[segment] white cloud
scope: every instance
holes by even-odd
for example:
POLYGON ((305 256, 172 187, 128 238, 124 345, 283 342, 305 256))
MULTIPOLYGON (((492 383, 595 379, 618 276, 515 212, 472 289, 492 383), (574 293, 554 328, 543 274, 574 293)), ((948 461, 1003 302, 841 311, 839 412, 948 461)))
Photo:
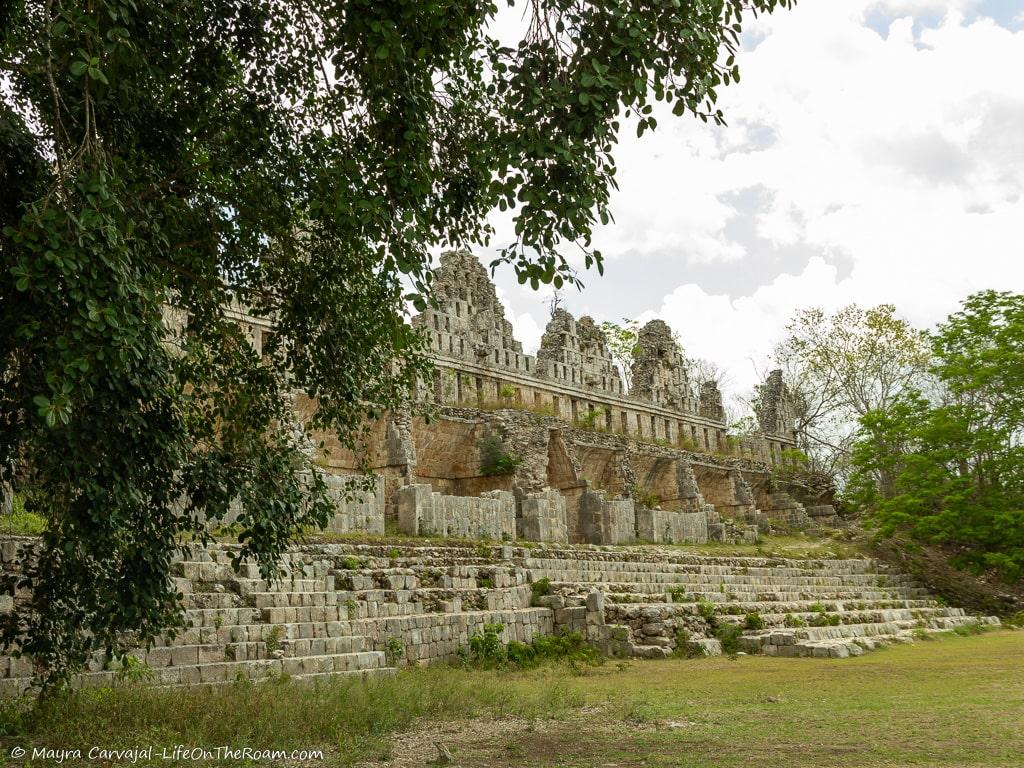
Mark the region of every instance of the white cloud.
POLYGON ((523 344, 524 353, 535 354, 539 346, 544 330, 538 323, 533 314, 528 312, 518 313, 514 311, 505 291, 498 285, 496 289, 497 298, 504 308, 507 320, 512 324, 514 337, 523 344))
POLYGON ((618 222, 602 231, 596 243, 610 256, 636 256, 673 248, 679 257, 677 284, 656 312, 675 327, 692 353, 727 364, 740 387, 753 384, 751 359, 761 361, 793 312, 800 307, 893 302, 912 321, 927 326, 946 317, 969 292, 989 287, 1024 290, 1024 78, 1024 31, 1015 33, 984 18, 967 23, 958 11, 970 3, 840 3, 810 0, 759 22, 758 44, 741 56, 742 82, 723 92, 722 103, 731 128, 714 132, 699 122, 659 119, 659 134, 652 141, 626 142, 619 155, 621 191, 612 202, 618 222), (719 262, 722 270, 756 270, 763 254, 728 236, 728 223, 747 216, 767 248, 800 245, 822 255, 794 274, 765 275, 763 286, 738 298, 706 291, 687 278, 687 264, 719 262), (764 190, 759 210, 739 211, 724 201, 750 187, 764 190), (886 37, 865 26, 866 13, 879 9, 909 14, 891 20, 886 37), (924 10, 947 11, 938 26, 928 27, 911 17, 924 10), (844 273, 831 264, 841 257, 844 273))

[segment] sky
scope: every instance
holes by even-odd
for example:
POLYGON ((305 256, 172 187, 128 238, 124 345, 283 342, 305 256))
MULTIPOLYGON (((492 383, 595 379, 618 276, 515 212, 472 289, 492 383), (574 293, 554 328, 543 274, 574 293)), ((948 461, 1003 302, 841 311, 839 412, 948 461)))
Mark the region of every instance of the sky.
MULTIPOLYGON (((610 320, 663 318, 676 331, 688 355, 710 359, 726 369, 733 395, 748 391, 771 365, 770 352, 796 310, 814 305, 833 310, 854 302, 866 307, 891 302, 912 323, 927 328, 947 317, 968 294, 985 288, 1024 291, 1024 0, 800 0, 792 10, 745 21, 740 83, 719 91, 728 128, 660 113, 657 131, 637 140, 634 125, 625 125, 616 154, 620 187, 610 201, 616 222, 599 229, 594 243, 606 256, 605 276, 585 275, 583 292, 564 291, 564 307, 574 314, 610 320)), ((548 313, 549 289, 531 292, 506 268, 495 279, 516 335, 529 353, 536 350, 548 313)), ((512 239, 509 221, 496 215, 497 243, 512 239)), ((513 28, 518 19, 498 19, 513 28)))

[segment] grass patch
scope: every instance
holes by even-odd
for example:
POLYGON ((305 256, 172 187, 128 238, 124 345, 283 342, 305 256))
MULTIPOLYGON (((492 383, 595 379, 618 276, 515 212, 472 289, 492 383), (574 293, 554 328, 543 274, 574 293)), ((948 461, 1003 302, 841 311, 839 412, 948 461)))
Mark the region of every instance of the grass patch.
POLYGON ((13 496, 10 514, 0 514, 0 535, 39 535, 46 529, 46 518, 26 508, 25 498, 23 494, 15 493, 13 496))
MULTIPOLYGON (((504 674, 482 671, 472 672, 446 667, 404 671, 392 678, 382 677, 365 681, 338 679, 312 686, 283 680, 257 685, 241 683, 215 689, 182 689, 160 690, 137 687, 87 690, 46 702, 33 709, 7 701, 0 701, 0 747, 5 758, 14 746, 43 746, 59 749, 85 748, 100 743, 105 747, 122 748, 153 744, 223 745, 261 749, 323 749, 327 766, 348 766, 363 760, 387 759, 391 753, 390 735, 409 727, 416 718, 453 719, 485 715, 493 717, 533 717, 557 715, 579 704, 582 697, 558 679, 550 686, 511 687, 504 674)), ((94 764, 67 760, 63 765, 94 764)), ((151 765, 167 764, 157 759, 151 765)))
POLYGON ((46 520, 41 516, 31 512, 17 510, 8 515, 0 515, 0 535, 39 535, 45 530, 46 520))
POLYGON ((125 688, 85 691, 31 708, 0 702, 0 755, 17 745, 70 749, 102 742, 111 748, 153 744, 225 745, 266 749, 324 749, 325 765, 345 766, 367 760, 395 760, 402 765, 423 765, 401 751, 420 734, 430 748, 438 738, 450 746, 458 765, 529 768, 581 768, 614 763, 624 768, 680 766, 683 754, 687 768, 766 768, 770 766, 855 768, 997 766, 1024 765, 1024 664, 1024 632, 1000 631, 970 637, 943 636, 933 642, 896 646, 853 659, 794 659, 741 656, 624 663, 572 670, 564 665, 546 665, 523 673, 442 667, 401 671, 397 676, 366 681, 338 680, 313 686, 281 681, 259 685, 241 684, 210 690, 125 688))
POLYGON ((683 754, 687 768, 766 768, 770 766, 855 768, 997 766, 1024 765, 1024 675, 1024 632, 999 631, 970 637, 943 636, 933 642, 897 646, 851 659, 795 659, 742 656, 625 663, 573 670, 564 665, 546 665, 523 673, 442 667, 403 671, 393 678, 338 680, 312 686, 281 681, 260 685, 240 684, 212 690, 100 689, 51 700, 34 710, 9 702, 0 703, 0 755, 17 745, 70 749, 97 743, 121 748, 151 744, 225 745, 266 749, 324 749, 328 766, 346 766, 366 760, 396 760, 403 765, 420 765, 401 752, 419 732, 430 746, 438 738, 450 746, 459 765, 535 768, 580 768, 615 763, 623 768, 680 766, 683 754))

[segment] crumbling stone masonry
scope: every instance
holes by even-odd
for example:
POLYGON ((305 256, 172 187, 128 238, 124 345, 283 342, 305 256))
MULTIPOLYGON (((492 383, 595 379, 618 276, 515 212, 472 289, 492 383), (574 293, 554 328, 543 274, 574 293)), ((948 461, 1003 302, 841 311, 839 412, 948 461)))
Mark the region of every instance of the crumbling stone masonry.
MULTIPOLYGON (((770 471, 786 449, 794 447, 793 406, 779 372, 773 372, 759 391, 758 412, 761 433, 741 439, 727 439, 721 392, 713 381, 689 381, 685 358, 666 323, 656 319, 640 328, 632 370, 632 391, 627 391, 602 331, 589 316, 577 319, 563 309, 553 311, 536 356, 524 354, 483 265, 468 251, 443 253, 433 281, 436 304, 412 320, 427 338, 436 369, 416 387, 421 409, 433 411, 430 420, 407 412, 388 414, 372 424, 366 452, 356 457, 329 435, 317 435, 330 451, 317 461, 331 475, 343 476, 369 469, 381 478, 380 493, 340 506, 333 531, 378 530, 386 519, 412 534, 581 543, 665 542, 749 539, 772 524, 811 525, 801 506, 772 487, 770 471)), ((258 350, 270 326, 240 311, 238 319, 258 350)), ((297 397, 298 416, 310 414, 316 403, 297 397)), ((819 515, 817 521, 833 521, 832 515, 819 515)))
MULTIPOLYGON (((869 560, 795 560, 759 557, 707 557, 653 547, 479 546, 390 543, 373 545, 311 544, 293 547, 284 558, 282 579, 266 582, 255 565, 231 566, 238 545, 199 546, 179 552, 172 563, 173 584, 183 595, 186 629, 131 654, 151 669, 154 685, 226 684, 241 679, 262 680, 286 674, 300 680, 393 673, 398 667, 454 661, 486 624, 501 624, 501 642, 525 642, 561 631, 578 632, 609 655, 659 658, 686 651, 722 652, 716 629, 727 624, 743 624, 748 614, 757 614, 764 628, 743 630, 740 642, 744 651, 769 655, 847 657, 875 647, 965 625, 998 623, 997 619, 971 616, 935 600, 909 578, 869 560), (548 595, 536 596, 534 586, 544 582, 548 595)), ((29 659, 0 656, 0 696, 17 695, 31 684, 32 669, 29 659)), ((27 537, 0 537, 0 569, 17 573, 34 554, 35 540, 27 537)), ((120 662, 97 652, 74 687, 118 685, 120 662)), ((0 612, 10 611, 25 595, 0 595, 0 612)))

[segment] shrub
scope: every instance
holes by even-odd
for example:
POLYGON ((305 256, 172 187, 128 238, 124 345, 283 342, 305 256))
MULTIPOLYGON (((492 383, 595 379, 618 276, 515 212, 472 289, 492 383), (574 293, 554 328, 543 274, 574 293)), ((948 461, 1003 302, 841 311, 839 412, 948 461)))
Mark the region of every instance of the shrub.
POLYGON ((387 639, 385 649, 385 659, 388 666, 396 666, 405 655, 405 648, 400 638, 390 635, 387 639))
POLYGON ((480 630, 470 637, 469 642, 470 662, 476 665, 489 668, 498 666, 508 660, 505 648, 501 643, 500 634, 504 629, 504 625, 500 623, 486 623, 480 630))
POLYGON ((685 658, 689 659, 701 657, 705 656, 705 650, 702 645, 692 640, 691 636, 689 631, 683 628, 676 629, 675 640, 675 645, 671 654, 677 658, 685 658))
POLYGON ((149 665, 130 654, 126 654, 121 659, 121 667, 117 674, 119 680, 131 683, 143 683, 153 681, 155 674, 149 665))
POLYGON ((792 628, 806 627, 807 623, 803 618, 794 614, 787 614, 784 621, 785 626, 792 628))
POLYGON ((666 590, 666 594, 670 597, 672 602, 688 602, 693 600, 694 598, 688 595, 684 585, 676 585, 666 590))
POLYGON ((635 504, 649 509, 653 509, 659 506, 661 502, 660 497, 656 494, 646 491, 641 485, 635 484, 632 486, 631 495, 635 504))
POLYGON ((603 406, 599 406, 584 414, 575 420, 574 425, 580 428, 590 430, 600 430, 604 427, 600 425, 598 420, 604 418, 608 410, 603 406))
POLYGON ((578 632, 564 632, 550 636, 538 636, 529 644, 513 641, 506 646, 501 643, 500 634, 505 626, 498 623, 487 623, 469 639, 469 652, 462 654, 467 664, 488 669, 526 669, 533 668, 546 661, 567 661, 574 663, 600 664, 603 660, 598 652, 586 642, 582 634, 578 632))
POLYGON ((539 602, 540 598, 551 594, 551 584, 549 578, 545 577, 531 583, 531 605, 536 606, 539 602))
POLYGON ((282 632, 281 627, 274 625, 268 632, 264 640, 266 650, 268 655, 272 654, 279 649, 280 641, 282 632))
POLYGON ((723 653, 730 655, 735 655, 740 649, 740 639, 743 630, 740 625, 726 622, 718 624, 714 631, 714 636, 721 644, 723 653))
POLYGON ((705 599, 701 599, 698 603, 698 613, 713 629, 717 622, 717 621, 715 604, 705 599))
POLYGON ((479 444, 480 454, 480 473, 485 476, 492 476, 513 474, 521 463, 522 459, 516 455, 505 450, 503 442, 497 434, 489 433, 481 439, 479 444))
POLYGON ((758 612, 746 613, 744 625, 745 629, 753 631, 764 629, 765 625, 764 620, 758 612))
POLYGON ((353 555, 347 555, 340 562, 340 567, 345 570, 358 570, 364 567, 365 564, 363 560, 353 555))
POLYGON ((26 509, 25 497, 20 493, 15 493, 12 500, 12 512, 8 515, 0 515, 0 533, 16 535, 40 535, 46 527, 46 518, 31 509, 26 509))

